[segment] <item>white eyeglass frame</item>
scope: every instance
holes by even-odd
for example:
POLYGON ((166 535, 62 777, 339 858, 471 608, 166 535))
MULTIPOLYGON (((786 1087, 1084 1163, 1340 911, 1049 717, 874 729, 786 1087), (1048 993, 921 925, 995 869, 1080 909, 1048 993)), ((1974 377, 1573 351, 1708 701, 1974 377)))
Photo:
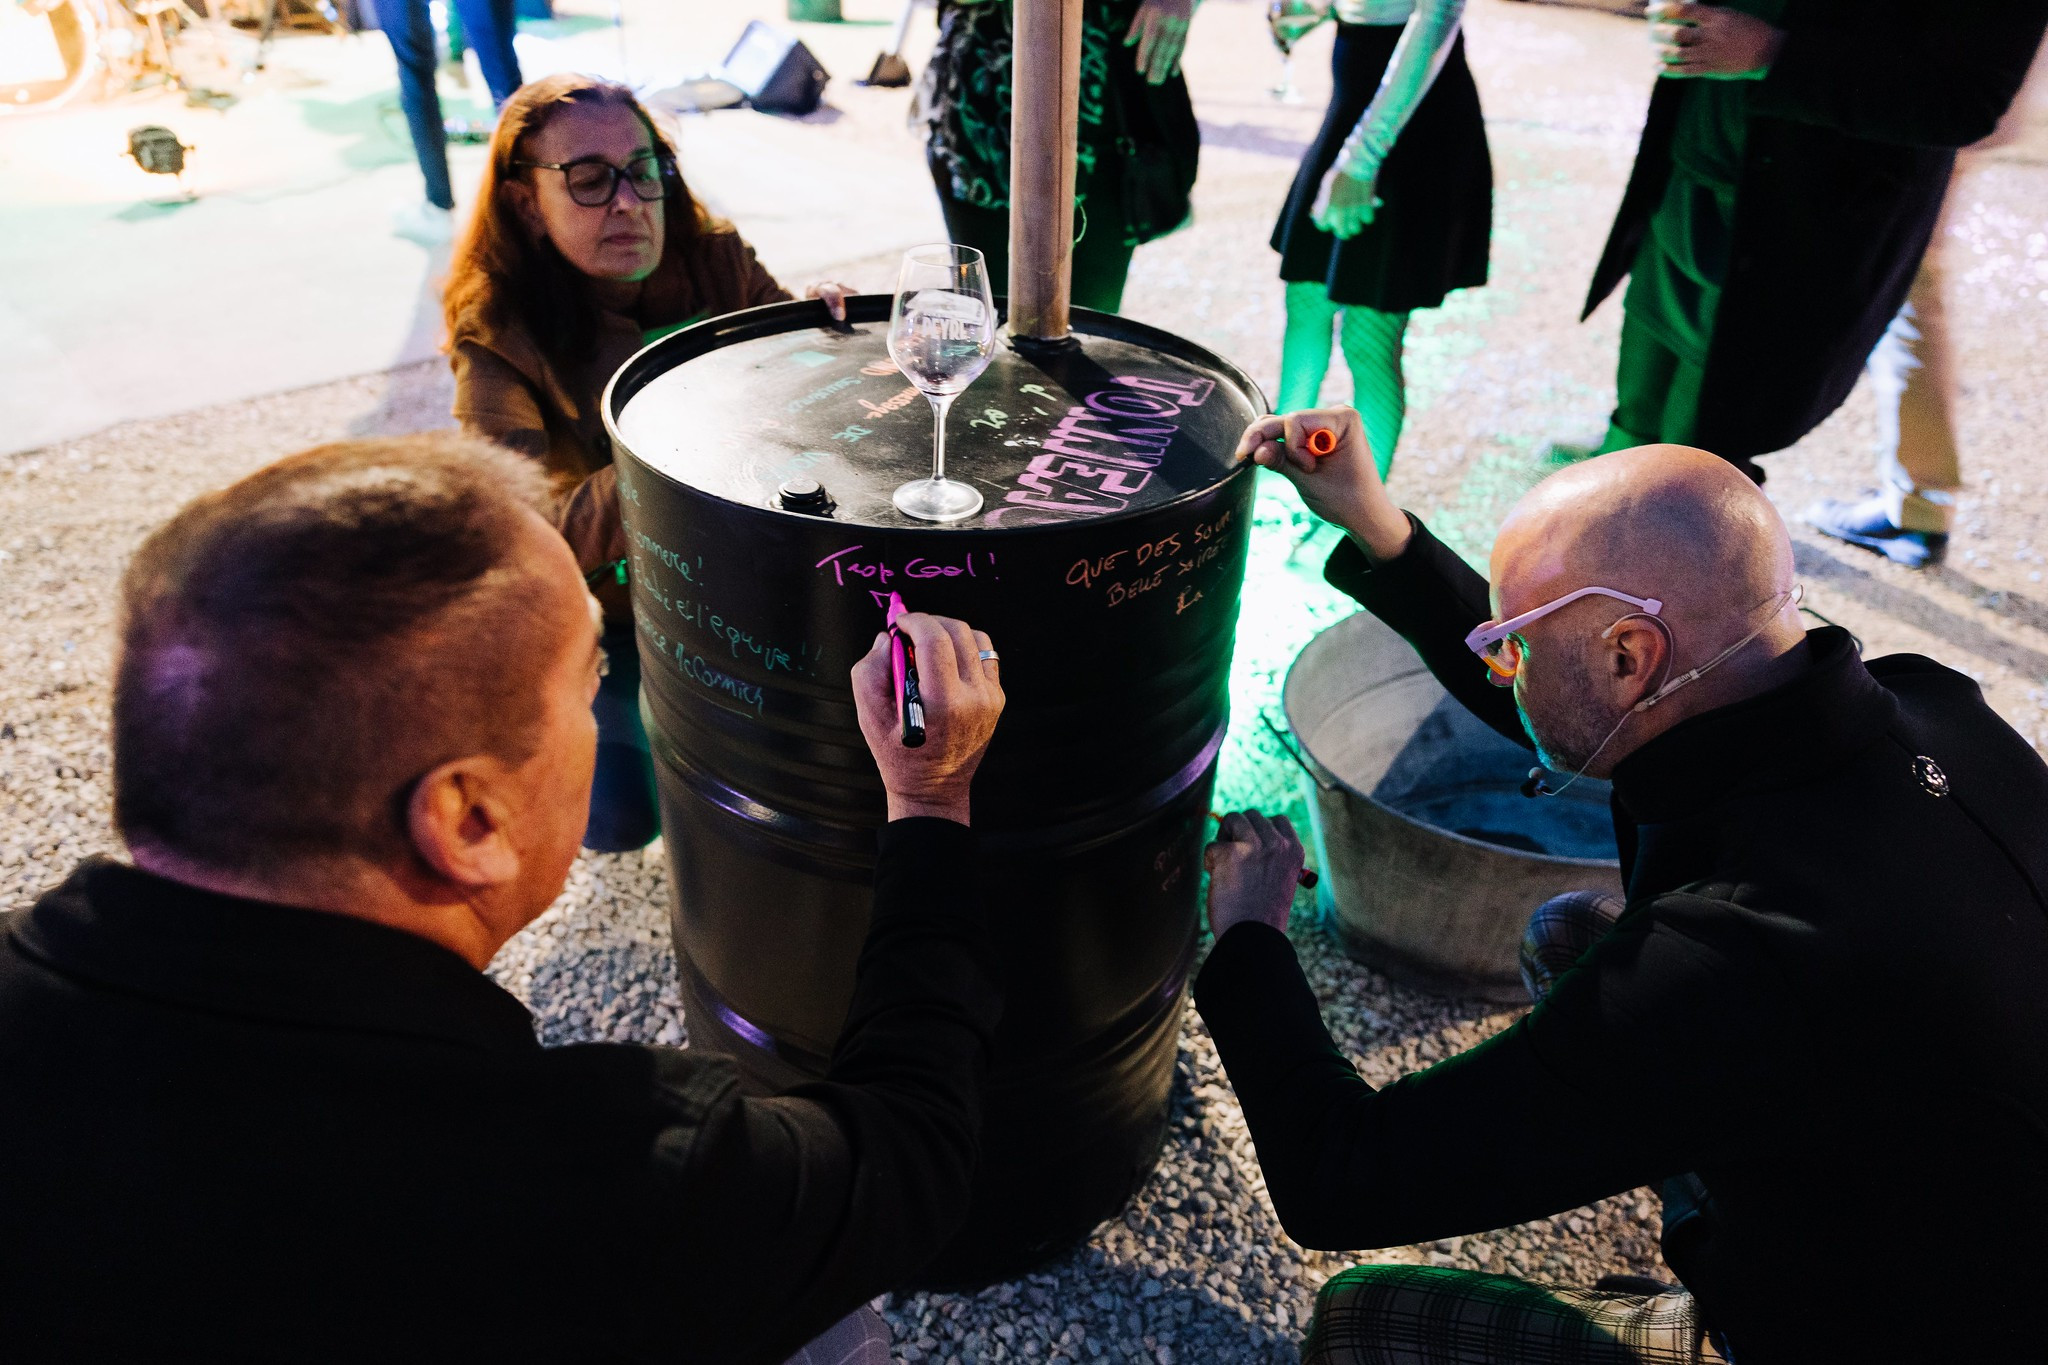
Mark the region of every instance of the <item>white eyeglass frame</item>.
POLYGON ((1637 608, 1640 612, 1654 616, 1660 613, 1664 604, 1661 599, 1637 597, 1608 587, 1590 586, 1571 592, 1537 608, 1504 621, 1488 621, 1474 628, 1465 638, 1465 645, 1484 662, 1498 644, 1535 621, 1585 597, 1598 595, 1616 599, 1637 608))

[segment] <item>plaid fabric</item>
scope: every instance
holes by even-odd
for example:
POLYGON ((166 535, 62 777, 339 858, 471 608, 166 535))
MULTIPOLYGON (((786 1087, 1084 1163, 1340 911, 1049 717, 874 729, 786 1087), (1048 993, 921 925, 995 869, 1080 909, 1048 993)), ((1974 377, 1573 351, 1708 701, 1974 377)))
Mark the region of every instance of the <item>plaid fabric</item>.
POLYGON ((1572 891, 1553 898, 1539 906, 1529 921, 1519 948, 1520 971, 1532 1001, 1544 999, 1555 980, 1611 929, 1625 907, 1618 899, 1597 891, 1572 891))
POLYGON ((892 1360, 892 1335, 885 1321, 871 1307, 861 1307, 837 1323, 790 1358, 786 1365, 889 1365, 892 1360))
POLYGON ((1371 1264, 1342 1272, 1323 1286, 1302 1353, 1302 1365, 1696 1365, 1721 1359, 1707 1348, 1691 1294, 1681 1291, 1650 1295, 1549 1287, 1511 1278, 1445 1268, 1371 1264))

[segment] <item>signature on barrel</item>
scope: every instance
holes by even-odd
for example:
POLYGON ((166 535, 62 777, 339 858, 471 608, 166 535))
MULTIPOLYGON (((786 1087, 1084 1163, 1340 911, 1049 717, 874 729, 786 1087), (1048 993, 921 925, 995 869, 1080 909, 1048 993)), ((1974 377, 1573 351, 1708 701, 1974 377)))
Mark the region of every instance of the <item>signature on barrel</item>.
POLYGON ((1044 439, 1040 452, 1016 478, 1019 487, 1005 494, 1004 503, 986 514, 985 523, 998 526, 1007 515, 1017 514, 1021 521, 1038 521, 1047 512, 1073 517, 1091 517, 1122 511, 1153 476, 1180 429, 1179 415, 1202 404, 1215 390, 1215 380, 1198 377, 1171 379, 1118 375, 1110 387, 1090 394, 1065 414, 1044 439))

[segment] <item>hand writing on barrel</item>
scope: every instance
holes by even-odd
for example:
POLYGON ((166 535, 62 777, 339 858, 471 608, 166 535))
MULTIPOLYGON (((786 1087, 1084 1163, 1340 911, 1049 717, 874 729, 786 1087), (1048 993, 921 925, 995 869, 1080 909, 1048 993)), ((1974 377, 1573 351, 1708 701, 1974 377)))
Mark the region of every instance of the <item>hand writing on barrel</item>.
POLYGON ((1360 415, 1352 408, 1309 409, 1261 418, 1250 425, 1238 444, 1235 457, 1278 470, 1293 483, 1312 512, 1347 532, 1374 563, 1394 558, 1406 548, 1411 530, 1406 516, 1391 499, 1379 477, 1360 415), (1310 442, 1318 433, 1330 433, 1316 444, 1336 443, 1327 455, 1312 453, 1310 442))
POLYGON ((1210 876, 1207 905, 1211 932, 1219 939, 1238 922, 1257 921, 1285 932, 1304 863, 1304 849, 1286 816, 1268 817, 1254 810, 1226 815, 1220 823, 1217 839, 1204 850, 1204 864, 1210 876))
POLYGON ((880 770, 887 796, 889 820, 930 815, 969 824, 969 787, 1005 704, 998 661, 979 657, 983 651, 994 652, 990 637, 955 619, 910 612, 897 619, 897 626, 914 646, 925 713, 926 741, 921 747, 904 747, 900 734, 901 717, 895 701, 887 634, 877 635, 873 648, 852 668, 851 677, 860 727, 880 770))

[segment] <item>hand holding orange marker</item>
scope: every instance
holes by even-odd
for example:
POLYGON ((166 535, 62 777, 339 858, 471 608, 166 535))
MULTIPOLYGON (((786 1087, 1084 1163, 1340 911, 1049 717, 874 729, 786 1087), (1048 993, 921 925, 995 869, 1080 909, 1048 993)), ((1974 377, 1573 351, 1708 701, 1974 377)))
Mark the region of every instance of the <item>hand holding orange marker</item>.
MULTIPOLYGON (((1314 869, 1304 868, 1298 873, 1297 880, 1298 885, 1305 889, 1313 889, 1319 884, 1319 875, 1314 869)), ((1223 813, 1211 810, 1210 818, 1220 826, 1224 818, 1223 813)))
MULTIPOLYGON (((1337 439, 1333 431, 1326 428, 1319 428, 1308 433, 1305 441, 1305 445, 1310 454, 1319 458, 1332 455, 1336 451, 1337 439)), ((1277 439, 1284 445, 1285 439, 1284 435, 1277 439)))

